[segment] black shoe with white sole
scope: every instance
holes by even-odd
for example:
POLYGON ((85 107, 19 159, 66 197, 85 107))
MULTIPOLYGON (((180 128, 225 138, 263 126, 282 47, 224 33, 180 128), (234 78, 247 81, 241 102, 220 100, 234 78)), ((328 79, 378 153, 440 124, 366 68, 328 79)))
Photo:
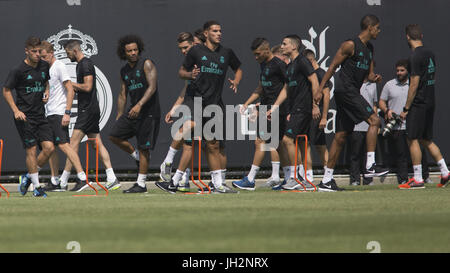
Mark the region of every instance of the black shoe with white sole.
POLYGON ((143 193, 147 192, 147 188, 145 187, 140 187, 138 183, 134 183, 134 185, 130 188, 126 190, 123 191, 123 193, 143 193))
POLYGON ((332 192, 341 191, 345 190, 343 188, 339 188, 336 183, 334 179, 332 179, 332 180, 326 183, 320 182, 320 183, 317 187, 319 192, 332 192))
POLYGON ((389 169, 380 167, 378 166, 374 163, 370 168, 365 170, 364 173, 364 177, 377 177, 385 175, 389 172, 389 169))

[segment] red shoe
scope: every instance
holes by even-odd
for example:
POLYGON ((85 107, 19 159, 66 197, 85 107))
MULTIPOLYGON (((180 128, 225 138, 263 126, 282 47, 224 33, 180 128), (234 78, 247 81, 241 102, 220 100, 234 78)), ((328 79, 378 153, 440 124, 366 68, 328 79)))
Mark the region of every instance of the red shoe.
POLYGON ((423 181, 418 182, 413 178, 411 178, 407 183, 399 185, 398 188, 401 189, 421 189, 425 188, 425 185, 423 181))
POLYGON ((442 187, 446 187, 448 184, 449 178, 450 180, 450 176, 449 173, 446 177, 442 177, 441 175, 441 180, 439 184, 437 184, 437 187, 441 188, 442 187))

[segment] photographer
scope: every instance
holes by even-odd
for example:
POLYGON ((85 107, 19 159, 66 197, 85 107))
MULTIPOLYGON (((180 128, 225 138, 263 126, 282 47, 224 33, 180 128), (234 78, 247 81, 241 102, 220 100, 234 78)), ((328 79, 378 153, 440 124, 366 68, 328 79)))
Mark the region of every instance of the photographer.
MULTIPOLYGON (((383 88, 380 96, 379 105, 380 108, 385 115, 386 125, 392 121, 396 121, 394 127, 392 127, 390 131, 384 130, 383 133, 387 138, 388 147, 391 154, 389 165, 396 161, 397 169, 397 175, 398 183, 402 184, 408 181, 408 158, 409 150, 406 135, 406 122, 401 120, 399 116, 407 99, 409 85, 408 72, 408 60, 399 60, 395 65, 397 77, 387 82, 383 88)), ((426 158, 422 156, 423 176, 426 181, 429 180, 428 166, 426 158)))

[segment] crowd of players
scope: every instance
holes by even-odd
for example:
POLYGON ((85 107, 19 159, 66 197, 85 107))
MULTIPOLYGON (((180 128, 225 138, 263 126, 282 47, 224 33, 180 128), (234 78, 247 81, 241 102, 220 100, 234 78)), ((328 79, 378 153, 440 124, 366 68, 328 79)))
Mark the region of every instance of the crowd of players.
MULTIPOLYGON (((366 178, 384 175, 389 171, 375 164, 375 154, 380 125, 376 107, 376 89, 372 86, 381 80, 381 75, 374 73, 374 49, 370 41, 377 38, 380 31, 380 21, 375 15, 366 15, 360 20, 361 32, 352 39, 344 41, 339 48, 327 71, 320 68, 315 59, 314 52, 305 48, 298 35, 286 35, 278 46, 271 47, 266 38, 255 38, 250 47, 261 68, 257 86, 239 110, 244 115, 248 110, 248 106, 259 100, 258 105, 268 105, 267 120, 278 117, 279 145, 271 151, 272 175, 265 185, 274 189, 297 190, 342 191, 333 178, 334 168, 348 136, 352 134, 356 156, 365 145, 366 158, 353 160, 356 165, 363 160, 366 164, 362 175, 366 178), (300 135, 308 135, 317 149, 324 167, 324 175, 320 184, 314 185, 309 148, 302 148, 299 154, 308 154, 308 160, 299 156, 299 161, 306 165, 306 170, 295 164, 297 151, 296 138, 300 135), (336 106, 336 132, 328 151, 323 130, 326 125, 330 100, 331 78, 340 67, 335 76, 334 95, 336 106), (280 166, 284 173, 284 181, 279 177, 280 166)), ((84 55, 78 40, 68 41, 64 46, 68 59, 77 63, 76 70, 77 81, 72 83, 63 62, 55 58, 53 45, 36 37, 30 37, 25 44, 26 59, 10 71, 3 88, 3 95, 14 114, 14 121, 26 152, 27 174, 20 176, 19 191, 24 196, 32 183, 34 196, 47 196, 47 191, 66 191, 72 167, 76 169, 76 184, 70 191, 79 192, 90 186, 86 174, 82 168, 78 153, 79 144, 85 136, 96 140, 99 156, 105 167, 107 179, 105 185, 108 190, 116 190, 122 187, 113 170, 109 154, 102 141, 99 128, 100 113, 96 87, 96 73, 92 60, 84 55), (39 170, 48 160, 52 171, 52 178, 45 187, 40 187, 39 170), (76 92, 78 101, 76 122, 71 138, 68 131, 73 99, 76 92), (55 145, 68 156, 63 173, 58 178, 58 160, 55 145), (11 90, 16 92, 15 100, 11 90), (41 151, 37 156, 37 146, 41 151)), ((178 73, 185 85, 175 103, 164 119, 167 124, 173 123, 175 114, 181 105, 191 110, 191 116, 185 117, 172 142, 160 170, 161 181, 155 182, 157 187, 169 193, 190 191, 189 180, 193 137, 192 133, 214 117, 198 116, 198 111, 194 111, 195 98, 200 96, 202 109, 213 104, 225 110, 222 94, 228 67, 234 72, 234 79, 227 79, 231 89, 236 93, 243 74, 240 61, 232 49, 221 45, 222 32, 220 23, 208 20, 201 29, 193 34, 186 32, 180 33, 177 38, 178 47, 185 57, 178 73), (176 172, 172 174, 174 156, 181 149, 182 153, 176 172)), ((412 52, 410 58, 396 63, 397 77, 385 84, 378 104, 387 121, 399 120, 390 137, 391 148, 398 153, 399 189, 424 188, 421 146, 425 147, 439 166, 441 173, 440 187, 446 186, 449 179, 449 171, 438 147, 433 141, 434 94, 436 61, 433 52, 423 45, 421 28, 417 25, 407 25, 406 38, 412 52), (406 155, 409 147, 415 177, 408 179, 406 155)), ((121 69, 120 91, 117 100, 117 117, 108 139, 131 156, 138 165, 137 182, 123 193, 147 193, 146 183, 150 153, 155 147, 160 125, 161 111, 159 101, 156 66, 151 59, 143 56, 144 44, 138 35, 128 35, 118 39, 117 56, 127 62, 121 69), (136 136, 137 148, 127 140, 136 136), (131 105, 126 109, 128 99, 131 105)), ((225 140, 202 136, 208 166, 211 172, 211 182, 208 187, 215 193, 239 193, 224 182, 227 162, 225 140)), ((263 131, 258 124, 254 158, 249 172, 242 180, 232 182, 232 187, 243 190, 255 190, 255 178, 265 155, 263 131)))

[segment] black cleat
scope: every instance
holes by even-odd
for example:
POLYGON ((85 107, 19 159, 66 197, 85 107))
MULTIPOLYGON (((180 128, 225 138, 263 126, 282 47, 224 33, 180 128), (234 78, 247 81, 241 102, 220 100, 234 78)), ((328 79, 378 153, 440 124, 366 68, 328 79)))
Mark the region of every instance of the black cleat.
POLYGON ((139 183, 134 183, 134 185, 130 188, 126 190, 123 191, 123 193, 143 193, 147 192, 147 188, 146 187, 142 187, 137 184, 139 183))

